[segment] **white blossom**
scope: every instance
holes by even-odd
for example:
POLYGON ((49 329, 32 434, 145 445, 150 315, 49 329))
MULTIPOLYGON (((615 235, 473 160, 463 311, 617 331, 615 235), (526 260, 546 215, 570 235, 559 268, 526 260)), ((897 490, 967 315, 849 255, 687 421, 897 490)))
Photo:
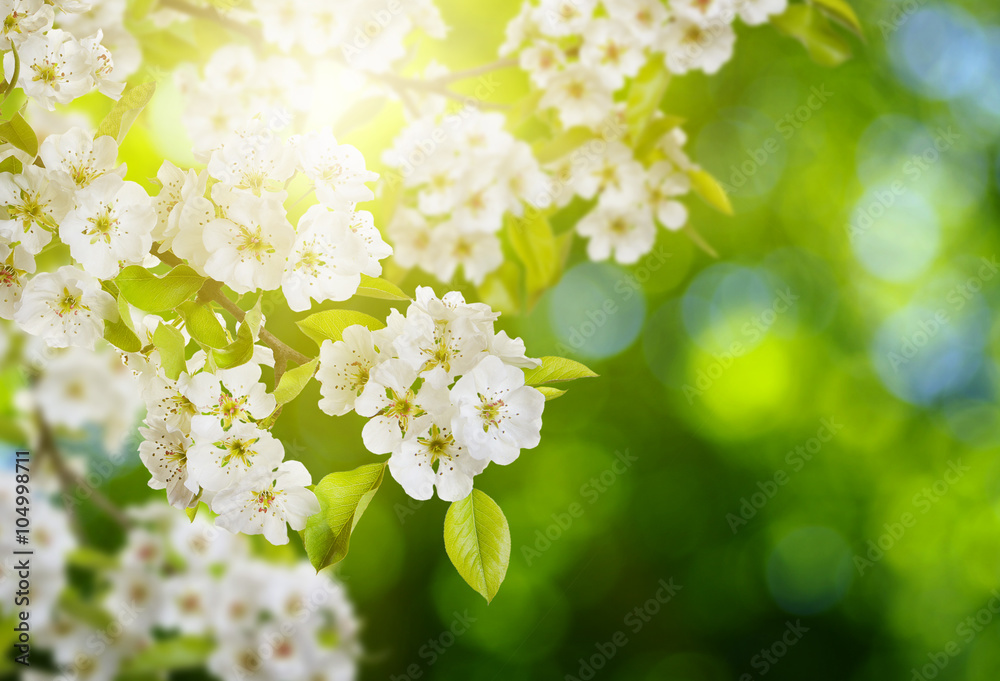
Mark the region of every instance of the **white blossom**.
POLYGON ((304 465, 297 461, 288 461, 279 465, 274 472, 267 468, 261 468, 232 487, 217 494, 212 503, 212 510, 219 514, 217 525, 231 531, 249 534, 263 534, 268 541, 276 545, 287 544, 287 524, 297 531, 303 529, 309 516, 314 515, 320 511, 319 503, 312 491, 304 488, 312 483, 311 477, 304 465))
POLYGON ((92 275, 71 266, 63 266, 53 273, 41 273, 30 279, 23 292, 19 308, 13 316, 19 327, 28 333, 42 338, 52 347, 80 346, 92 349, 97 340, 103 336, 104 319, 116 320, 118 316, 116 303, 113 297, 102 289, 99 280, 92 275))

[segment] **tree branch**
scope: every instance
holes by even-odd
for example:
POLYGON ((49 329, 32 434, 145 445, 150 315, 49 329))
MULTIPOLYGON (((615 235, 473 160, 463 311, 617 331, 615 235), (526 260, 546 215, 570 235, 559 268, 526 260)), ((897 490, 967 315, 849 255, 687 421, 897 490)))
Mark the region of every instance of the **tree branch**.
MULTIPOLYGON (((313 360, 307 356, 290 347, 262 326, 259 330, 259 339, 265 343, 275 354, 276 366, 279 361, 284 365, 290 359, 300 366, 313 360)), ((199 295, 204 298, 209 299, 217 303, 239 322, 244 320, 246 313, 222 293, 222 283, 209 279, 203 287, 199 295)), ((170 251, 158 252, 154 246, 152 254, 165 263, 173 267, 185 263, 170 251)), ((276 383, 281 377, 276 373, 276 383)))
MULTIPOLYGON (((74 497, 78 490, 86 489, 88 493, 88 498, 116 523, 126 529, 131 526, 132 522, 121 509, 96 488, 92 486, 79 476, 66 462, 59 451, 49 426, 39 417, 39 429, 40 433, 39 454, 42 461, 48 459, 52 464, 59 481, 60 487, 65 495, 74 497)), ((66 511, 72 514, 72 508, 66 511)))

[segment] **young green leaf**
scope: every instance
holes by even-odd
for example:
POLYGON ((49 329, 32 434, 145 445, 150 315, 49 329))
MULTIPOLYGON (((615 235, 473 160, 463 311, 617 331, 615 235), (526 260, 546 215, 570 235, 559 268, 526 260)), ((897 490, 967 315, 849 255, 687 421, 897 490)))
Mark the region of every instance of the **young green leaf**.
POLYGON ((586 366, 576 361, 564 358, 551 356, 541 357, 542 365, 536 368, 525 370, 525 385, 537 386, 550 383, 570 381, 582 378, 597 377, 598 375, 586 366))
POLYGON ((134 332, 125 324, 119 318, 119 321, 113 322, 105 320, 104 332, 103 337, 114 346, 125 352, 138 352, 142 347, 141 342, 134 332))
POLYGON ((529 211, 525 218, 509 218, 507 233, 513 249, 525 267, 525 283, 529 302, 533 302, 542 291, 551 284, 559 268, 557 243, 550 224, 546 216, 538 211, 529 211))
POLYGON ((220 321, 212 312, 210 308, 195 301, 187 301, 177 306, 176 310, 185 323, 185 328, 195 341, 210 348, 220 349, 226 347, 230 342, 226 332, 220 321))
POLYGON ((846 38, 833 27, 822 12, 812 5, 802 4, 790 4, 783 14, 771 17, 770 21, 776 29, 796 39, 805 46, 811 57, 818 64, 830 67, 839 65, 851 57, 851 50, 846 38))
POLYGON ((331 473, 322 479, 314 490, 321 508, 319 513, 309 518, 305 529, 301 533, 308 557, 317 571, 341 561, 347 555, 351 534, 382 482, 386 463, 364 465, 351 471, 331 473))
POLYGON ((585 143, 597 137, 596 133, 586 127, 574 127, 564 132, 551 140, 545 140, 535 145, 534 154, 539 163, 548 163, 556 160, 575 150, 585 143))
POLYGON ((508 523, 498 505, 485 493, 475 489, 465 499, 452 503, 447 512, 444 524, 444 536, 446 552, 462 578, 489 602, 495 597, 505 577, 510 557, 511 541, 508 523))
POLYGON ((654 60, 649 61, 640 71, 634 79, 628 89, 626 109, 626 122, 630 138, 637 142, 642 139, 644 133, 666 92, 671 76, 661 60, 654 60))
POLYGON ((114 280, 125 299, 135 307, 150 312, 165 312, 173 309, 190 298, 201 289, 206 280, 188 265, 178 265, 161 278, 140 266, 133 265, 123 269, 114 280))
POLYGON ((252 359, 254 352, 254 347, 262 321, 261 300, 258 298, 253 308, 246 312, 244 318, 237 331, 236 340, 222 348, 213 350, 212 359, 216 367, 222 369, 235 367, 247 363, 252 359))
POLYGON ((21 174, 23 171, 23 164, 19 159, 12 155, 0 161, 0 173, 4 172, 8 172, 12 174, 21 174))
POLYGON ((725 191, 719 182, 708 172, 700 168, 692 168, 688 172, 692 188, 708 203, 717 210, 728 216, 733 215, 733 209, 730 201, 725 191))
POLYGON ((568 391, 548 386, 536 386, 536 389, 545 396, 546 401, 555 399, 564 395, 568 391))
POLYGON ((321 347, 324 340, 338 341, 342 339, 343 331, 348 327, 354 325, 361 325, 373 331, 384 327, 384 323, 369 315, 351 310, 336 309, 315 313, 296 323, 300 329, 321 347))
POLYGON ((863 38, 863 29, 860 21, 856 13, 849 3, 845 0, 812 0, 813 4, 829 16, 844 25, 857 35, 863 38))
POLYGON ((155 82, 146 82, 138 85, 126 91, 99 125, 95 137, 106 135, 115 139, 117 143, 121 144, 131 126, 151 99, 154 93, 156 86, 155 82))
POLYGON ((634 153, 635 158, 640 159, 644 159, 656 146, 664 135, 685 122, 685 119, 675 116, 665 116, 650 120, 641 135, 636 145, 634 153))
POLYGON ((15 113, 10 120, 0 124, 0 138, 26 153, 29 157, 33 158, 37 155, 38 147, 38 141, 37 136, 31 127, 20 113, 15 113))
POLYGON ((316 359, 307 363, 284 372, 274 392, 275 398, 279 406, 292 401, 298 396, 312 378, 320 361, 316 359))
POLYGON ((152 338, 154 346, 158 349, 162 366, 168 379, 176 380, 182 372, 186 371, 185 341, 181 332, 169 324, 161 322, 154 332, 152 338))
POLYGON ((374 298, 390 300, 411 300, 399 287, 384 279, 372 277, 362 274, 360 284, 356 294, 360 296, 374 298))

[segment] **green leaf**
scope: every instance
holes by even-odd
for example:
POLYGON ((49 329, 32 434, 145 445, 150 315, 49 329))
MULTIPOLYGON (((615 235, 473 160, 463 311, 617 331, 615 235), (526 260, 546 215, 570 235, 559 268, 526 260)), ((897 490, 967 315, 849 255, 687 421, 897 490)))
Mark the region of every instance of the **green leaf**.
POLYGON ((709 205, 726 215, 733 216, 733 209, 731 203, 725 191, 719 182, 708 172, 700 168, 692 168, 688 172, 692 187, 709 205))
POLYGON ((142 310, 150 312, 163 312, 172 310, 198 292, 206 280, 188 265, 178 265, 161 278, 142 267, 133 265, 124 268, 114 280, 121 293, 130 304, 142 310))
POLYGON ((513 249, 525 267, 526 277, 526 288, 529 302, 533 302, 539 294, 552 283, 559 268, 557 242, 548 219, 542 212, 529 209, 524 218, 513 218, 508 221, 508 235, 513 249))
POLYGON ((863 29, 860 21, 856 13, 849 3, 845 0, 812 0, 813 4, 830 17, 844 25, 857 35, 863 38, 863 29))
POLYGON ((510 557, 511 541, 508 523, 498 505, 485 493, 475 489, 465 499, 452 503, 447 512, 444 524, 444 536, 446 552, 462 578, 489 602, 495 597, 505 577, 510 557))
POLYGON ((21 66, 19 54, 15 46, 11 43, 10 47, 14 63, 11 79, 8 83, 5 84, 3 95, 3 101, 6 102, 7 98, 12 94, 17 85, 20 75, 20 68, 21 66))
POLYGON ((183 334, 171 325, 161 322, 154 332, 152 338, 154 346, 158 349, 161 363, 168 379, 175 380, 186 370, 185 341, 183 334))
POLYGON ((640 159, 644 159, 656 146, 662 138, 665 135, 675 128, 683 124, 685 119, 675 116, 663 116, 665 117, 655 118, 650 121, 645 128, 635 147, 634 154, 635 158, 640 159))
POLYGON ((226 347, 230 342, 224 327, 209 307, 194 301, 187 301, 177 306, 176 310, 185 323, 185 328, 195 341, 210 348, 220 349, 226 347))
POLYGON ((554 161, 566 155, 597 136, 592 130, 582 127, 574 127, 564 132, 553 140, 544 140, 535 145, 534 153, 537 160, 543 164, 554 161))
POLYGON ((644 133, 665 94, 670 81, 670 74, 661 60, 649 60, 636 76, 629 87, 626 100, 626 123, 630 138, 634 141, 641 140, 644 133))
POLYGON ((564 395, 567 391, 552 387, 546 386, 539 386, 535 388, 545 396, 546 401, 555 399, 564 395))
POLYGON ((376 278, 361 274, 361 282, 356 294, 360 296, 390 300, 411 300, 399 287, 392 283, 380 278, 376 278))
POLYGON ((8 172, 14 174, 21 174, 23 171, 23 164, 19 159, 12 155, 0 161, 0 172, 8 172))
MULTIPOLYGON (((126 352, 139 352, 142 347, 142 340, 136 334, 133 326, 129 307, 127 302, 120 294, 115 292, 119 316, 118 320, 114 321, 105 320, 104 338, 120 349, 126 352)), ((102 282, 102 287, 115 288, 110 282, 102 282)))
POLYGON ((117 143, 121 144, 131 126, 151 99, 154 93, 156 86, 155 82, 146 82, 138 85, 126 91, 99 125, 95 138, 106 135, 115 139, 117 143))
POLYGON ((851 50, 846 38, 833 27, 822 12, 812 5, 800 4, 791 4, 783 14, 771 17, 770 22, 780 31, 796 39, 805 46, 811 57, 818 64, 831 67, 841 64, 851 56, 851 50))
POLYGON ((122 666, 123 674, 143 674, 153 679, 168 670, 192 669, 202 666, 216 647, 208 637, 188 636, 177 636, 154 642, 139 652, 122 666))
POLYGON ((296 323, 304 333, 321 346, 324 340, 338 341, 342 339, 343 331, 348 327, 354 325, 360 325, 372 330, 384 328, 384 323, 369 315, 352 310, 336 309, 313 314, 296 323))
POLYGON ((351 471, 332 473, 323 478, 314 490, 321 507, 320 512, 308 519, 306 527, 301 533, 309 559, 317 571, 341 561, 347 555, 351 534, 383 480, 386 463, 364 465, 351 471))
POLYGON ((5 141, 10 143, 18 149, 26 153, 29 157, 33 158, 37 155, 38 147, 38 140, 34 131, 20 113, 15 113, 10 120, 0 124, 0 135, 5 141))
POLYGON ((525 370, 525 385, 536 386, 556 382, 570 381, 582 378, 597 377, 598 375, 586 366, 573 360, 554 356, 546 356, 541 358, 542 364, 537 368, 525 370))
POLYGON ((254 352, 254 347, 259 331, 262 320, 261 305, 261 300, 259 296, 253 307, 246 313, 238 329, 236 339, 228 345, 222 348, 213 350, 212 355, 216 367, 223 369, 236 367, 246 363, 252 359, 254 352))
POLYGON ((320 361, 316 359, 307 363, 284 372, 275 390, 274 395, 278 405, 286 404, 296 398, 312 378, 320 361))

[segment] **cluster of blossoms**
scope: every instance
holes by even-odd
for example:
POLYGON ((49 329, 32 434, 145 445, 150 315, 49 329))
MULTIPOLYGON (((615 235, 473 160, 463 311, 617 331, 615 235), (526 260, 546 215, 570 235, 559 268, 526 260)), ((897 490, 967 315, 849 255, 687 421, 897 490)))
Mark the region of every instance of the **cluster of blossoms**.
POLYGON ((544 92, 539 106, 556 109, 564 127, 584 126, 596 129, 613 111, 617 94, 656 55, 672 73, 682 74, 695 69, 714 74, 731 58, 735 37, 731 24, 738 15, 745 23, 755 25, 765 22, 770 15, 784 11, 788 0, 671 0, 669 6, 658 0, 541 0, 525 3, 519 15, 508 24, 506 41, 501 47, 501 55, 517 55, 521 67, 529 73, 533 85, 544 92))
MULTIPOLYGON (((395 260, 404 267, 416 266, 448 282, 461 265, 465 279, 478 284, 503 262, 502 246, 497 234, 503 226, 505 214, 524 215, 524 201, 530 201, 547 182, 528 144, 514 138, 505 128, 504 115, 467 108, 452 114, 429 107, 425 114, 411 123, 384 154, 383 161, 397 171, 405 193, 387 231, 395 246, 395 260)), ((435 103, 444 105, 439 97, 435 103)))
POLYGON ((42 338, 52 347, 78 346, 91 349, 103 333, 103 320, 118 317, 114 299, 102 289, 100 280, 115 276, 121 264, 142 263, 149 255, 156 218, 151 198, 139 184, 124 180, 125 165, 115 167, 118 145, 107 135, 95 139, 78 127, 64 134, 48 136, 38 151, 45 168, 27 164, 20 173, 0 173, 0 205, 5 207, 7 219, 0 221, 0 318, 14 319, 23 331, 42 338), (56 235, 69 247, 70 254, 84 269, 68 266, 27 278, 36 268, 35 259, 56 235))
POLYGON ((223 283, 238 293, 281 289, 291 309, 301 311, 310 308, 310 299, 345 301, 357 291, 362 275, 378 277, 382 270, 380 261, 392 253, 375 226, 370 212, 356 210, 357 203, 375 198, 366 184, 379 177, 366 169, 364 157, 352 146, 339 144, 328 128, 283 140, 260 118, 232 134, 210 153, 206 173, 183 172, 166 162, 158 175, 164 187, 157 203, 161 219, 154 239, 165 249, 171 249, 198 272, 223 283), (320 202, 306 210, 295 229, 288 220, 285 188, 298 172, 307 178, 320 202), (209 177, 213 182, 208 199, 204 194, 209 177))
POLYGON ((117 100, 125 85, 111 76, 122 77, 122 72, 117 72, 109 50, 102 44, 103 32, 86 19, 72 16, 92 10, 93 4, 79 0, 8 0, 1 11, 4 15, 0 30, 0 49, 3 53, 4 78, 9 82, 16 77, 16 86, 21 88, 28 97, 51 111, 58 104, 66 104, 96 89, 108 96, 117 100))
POLYGON ((406 55, 406 39, 418 29, 434 38, 444 38, 448 30, 432 0, 363 0, 346 3, 321 3, 310 0, 256 0, 254 4, 265 41, 287 54, 299 49, 312 57, 331 56, 346 62, 352 69, 371 72, 387 72, 396 61, 406 55))
MULTIPOLYGON (((697 169, 683 150, 687 137, 679 126, 663 134, 650 152, 642 158, 636 158, 635 148, 623 142, 624 123, 610 125, 596 138, 547 165, 552 181, 546 186, 556 207, 564 207, 576 196, 594 204, 576 224, 576 232, 588 240, 587 253, 592 260, 604 260, 610 257, 623 264, 633 264, 654 248, 658 223, 668 230, 679 230, 687 224, 688 210, 678 199, 691 191, 690 173, 697 169)), ((663 118, 657 114, 653 122, 663 118)))
POLYGON ((385 88, 364 74, 384 74, 407 53, 409 39, 417 29, 434 38, 444 38, 447 30, 435 5, 429 0, 368 0, 338 4, 296 0, 263 0, 248 11, 238 10, 231 12, 240 23, 261 25, 263 42, 277 50, 277 54, 261 54, 248 46, 228 45, 217 50, 201 69, 189 64, 177 71, 177 85, 189 104, 184 108, 183 121, 196 148, 205 149, 216 147, 234 129, 261 113, 281 108, 286 119, 304 123, 307 130, 315 120, 325 125, 347 112, 350 105, 385 92, 385 88))
POLYGON ((128 357, 129 365, 136 368, 147 413, 138 454, 152 476, 149 485, 155 489, 165 489, 169 504, 182 508, 195 506, 203 500, 217 515, 215 524, 234 533, 262 534, 273 544, 287 544, 287 524, 294 530, 304 529, 308 517, 319 511, 319 502, 308 488, 312 478, 300 461, 286 460, 284 447, 261 422, 272 415, 278 404, 261 379, 261 363, 273 364, 273 354, 264 346, 256 346, 253 361, 231 369, 205 370, 206 353, 198 351, 177 379, 169 379, 155 361, 144 361, 140 354, 128 357))
POLYGON ((493 330, 497 315, 486 304, 466 303, 460 293, 451 292, 439 299, 430 288, 420 287, 405 315, 393 310, 384 329, 371 331, 357 324, 344 330, 343 340, 323 342, 317 376, 321 384, 321 410, 335 416, 353 411, 370 419, 361 432, 365 446, 375 454, 392 454, 387 465, 393 477, 414 499, 430 499, 436 487, 439 498, 453 502, 465 498, 472 490, 474 476, 482 472, 490 461, 504 466, 516 460, 522 448, 533 448, 539 443, 545 397, 537 389, 525 385, 524 368, 539 366, 539 361, 527 358, 523 342, 493 330))
MULTIPOLYGON (((190 521, 160 503, 130 509, 131 526, 120 554, 108 557, 94 573, 97 592, 86 600, 88 616, 61 607, 60 598, 69 589, 65 571, 70 553, 76 548, 66 513, 36 494, 32 504, 31 542, 33 551, 30 590, 33 634, 50 651, 56 671, 34 671, 24 678, 37 681, 84 677, 90 681, 112 681, 158 642, 183 637, 212 643, 206 666, 212 677, 225 681, 305 678, 326 681, 350 681, 356 678, 359 626, 343 587, 326 575, 318 575, 306 561, 293 567, 274 565, 252 557, 247 540, 221 531, 200 517, 190 521)), ((5 557, 0 574, 0 591, 8 608, 19 583, 11 559, 5 557)), ((3 472, 0 506, 6 517, 14 517, 13 498, 7 490, 15 490, 12 472, 3 472)), ((8 557, 15 546, 9 533, 0 543, 8 557)), ((83 598, 76 593, 71 601, 83 598)))

